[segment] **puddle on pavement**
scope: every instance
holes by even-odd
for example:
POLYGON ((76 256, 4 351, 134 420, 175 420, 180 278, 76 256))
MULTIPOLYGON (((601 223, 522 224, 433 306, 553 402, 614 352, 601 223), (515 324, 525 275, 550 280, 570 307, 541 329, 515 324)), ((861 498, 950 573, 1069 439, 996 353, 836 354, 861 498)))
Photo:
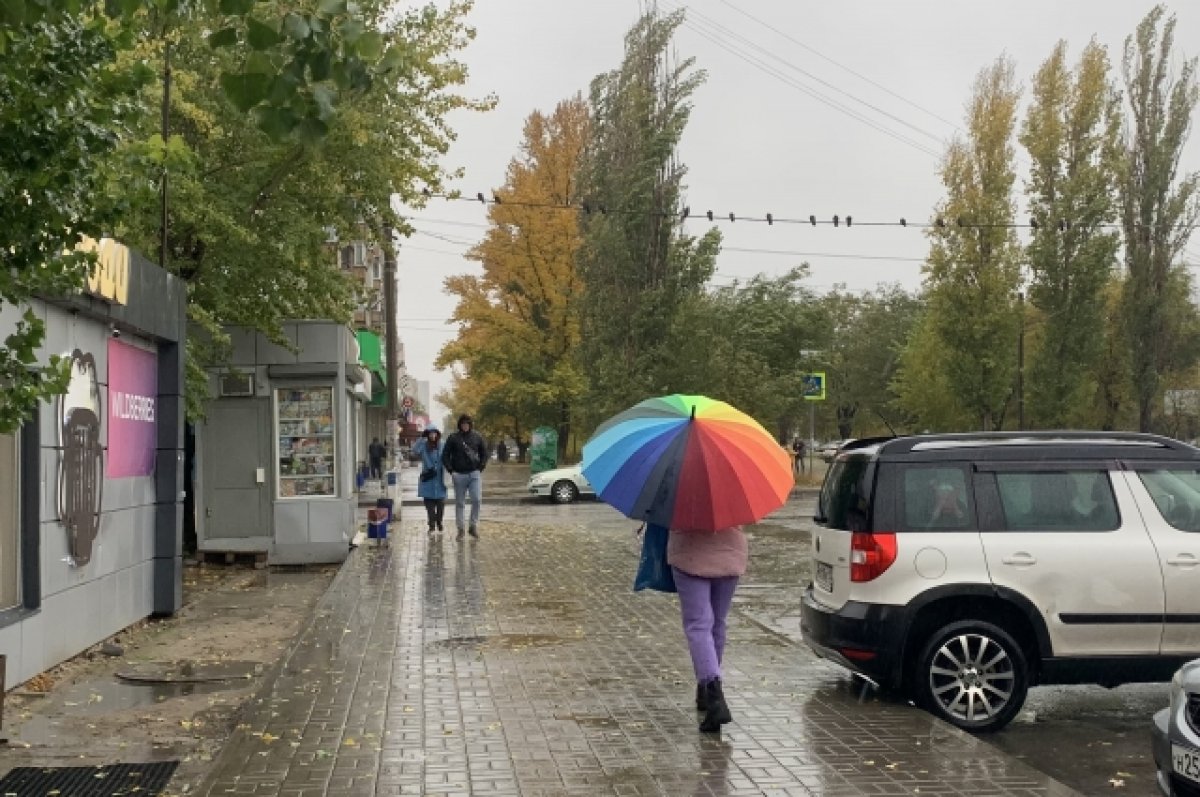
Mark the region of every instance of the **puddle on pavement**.
POLYGON ((174 698, 206 694, 239 687, 244 681, 216 681, 197 683, 129 683, 117 681, 101 681, 85 682, 71 686, 55 697, 55 702, 63 707, 64 713, 82 716, 108 713, 155 705, 174 698))
POLYGON ((146 684, 194 684, 214 682, 248 680, 262 673, 265 665, 261 662, 245 661, 197 662, 189 661, 162 663, 152 663, 128 667, 117 672, 117 678, 127 682, 146 684))
POLYGON ((618 721, 610 716, 555 715, 555 719, 561 721, 573 721, 583 727, 606 729, 611 729, 619 727, 618 721))
POLYGON ((427 643, 425 647, 429 649, 472 650, 520 650, 558 645, 573 641, 556 635, 534 634, 501 634, 489 636, 457 637, 427 643))

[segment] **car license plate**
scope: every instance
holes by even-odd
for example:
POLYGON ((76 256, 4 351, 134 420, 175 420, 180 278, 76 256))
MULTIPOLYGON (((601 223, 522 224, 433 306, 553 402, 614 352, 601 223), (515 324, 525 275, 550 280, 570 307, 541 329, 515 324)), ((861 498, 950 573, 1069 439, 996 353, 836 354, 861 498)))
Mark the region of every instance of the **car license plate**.
POLYGON ((822 590, 826 592, 832 593, 834 587, 833 572, 832 565, 827 563, 817 562, 815 573, 815 584, 822 590))
POLYGON ((1200 751, 1177 745, 1172 745, 1173 769, 1177 774, 1194 782, 1200 783, 1200 751))

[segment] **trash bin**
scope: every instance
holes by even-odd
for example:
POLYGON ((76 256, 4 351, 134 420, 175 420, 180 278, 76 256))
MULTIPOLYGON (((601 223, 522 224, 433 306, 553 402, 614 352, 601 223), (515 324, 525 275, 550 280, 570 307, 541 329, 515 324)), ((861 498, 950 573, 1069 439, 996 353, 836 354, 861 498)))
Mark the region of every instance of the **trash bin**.
POLYGON ((387 482, 387 486, 392 487, 396 486, 398 482, 398 474, 396 470, 391 470, 387 472, 386 478, 387 482))
POLYGON ((368 524, 367 535, 368 539, 383 540, 387 539, 389 516, 389 510, 382 508, 368 510, 368 524))
POLYGON ((382 510, 386 513, 386 523, 390 524, 393 519, 393 515, 394 503, 393 499, 387 498, 379 498, 376 502, 376 508, 382 510))

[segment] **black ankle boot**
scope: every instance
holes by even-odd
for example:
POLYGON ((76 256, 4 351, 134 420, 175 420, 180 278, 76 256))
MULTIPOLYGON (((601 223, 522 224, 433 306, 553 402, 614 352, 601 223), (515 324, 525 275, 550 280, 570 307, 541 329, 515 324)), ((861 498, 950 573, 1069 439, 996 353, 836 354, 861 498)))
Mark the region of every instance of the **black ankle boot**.
POLYGON ((707 710, 707 703, 706 686, 702 683, 698 683, 697 685, 695 702, 697 711, 704 712, 707 710))
POLYGON ((704 717, 699 726, 700 733, 719 733, 721 725, 731 722, 732 718, 724 696, 720 679, 715 679, 706 683, 706 692, 707 706, 704 717))

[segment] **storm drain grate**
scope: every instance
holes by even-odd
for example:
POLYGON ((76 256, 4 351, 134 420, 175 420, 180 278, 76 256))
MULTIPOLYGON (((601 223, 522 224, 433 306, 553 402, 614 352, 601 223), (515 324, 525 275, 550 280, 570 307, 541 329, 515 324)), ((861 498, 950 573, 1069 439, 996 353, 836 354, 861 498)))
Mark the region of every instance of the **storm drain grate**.
POLYGON ((13 769, 0 780, 0 797, 44 797, 49 794, 59 797, 152 797, 162 793, 178 766, 178 760, 143 764, 121 764, 91 767, 21 767, 13 769))

